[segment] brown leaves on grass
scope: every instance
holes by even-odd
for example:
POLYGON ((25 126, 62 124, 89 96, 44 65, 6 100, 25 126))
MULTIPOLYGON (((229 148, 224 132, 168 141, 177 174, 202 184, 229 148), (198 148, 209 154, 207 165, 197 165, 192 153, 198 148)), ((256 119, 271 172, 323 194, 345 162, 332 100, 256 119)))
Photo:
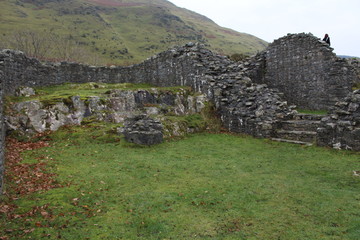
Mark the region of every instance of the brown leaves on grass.
POLYGON ((6 138, 6 150, 5 173, 5 182, 10 190, 6 193, 8 197, 15 199, 21 196, 40 191, 45 191, 53 188, 62 187, 55 181, 55 174, 48 172, 47 168, 47 161, 46 157, 42 157, 37 163, 32 164, 22 163, 21 152, 28 150, 32 150, 40 148, 50 146, 47 142, 43 141, 33 142, 20 142, 15 139, 11 138, 6 138))
POLYGON ((43 227, 43 224, 40 222, 34 222, 33 218, 37 215, 41 215, 43 219, 50 220, 56 218, 56 216, 52 215, 51 211, 48 204, 41 206, 35 206, 27 212, 20 214, 15 214, 16 205, 4 205, 0 206, 0 212, 6 215, 7 221, 11 221, 22 222, 23 227, 15 228, 11 228, 3 229, 3 232, 0 231, 0 235, 2 233, 6 235, 0 236, 0 240, 10 239, 9 234, 17 238, 22 238, 27 235, 31 233, 35 230, 35 227, 43 227))
MULTIPOLYGON (((32 198, 31 194, 37 192, 41 193, 54 188, 63 187, 56 180, 56 174, 52 173, 49 164, 52 158, 45 153, 47 152, 30 154, 34 157, 34 163, 25 163, 21 156, 22 151, 29 151, 49 146, 48 141, 26 142, 20 142, 12 138, 7 138, 6 143, 5 180, 7 192, 5 193, 6 201, 0 202, 0 225, 4 223, 4 227, 0 226, 0 240, 15 239, 30 237, 32 232, 40 228, 49 228, 56 229, 58 232, 57 238, 61 238, 60 231, 69 226, 69 221, 66 217, 80 214, 84 217, 91 217, 101 212, 99 208, 100 203, 97 203, 93 206, 80 204, 80 198, 73 198, 73 205, 78 207, 78 210, 69 212, 60 207, 55 207, 48 204, 37 206, 35 201, 34 206, 24 209, 16 205, 17 199, 24 198, 28 195, 32 198)), ((44 237, 50 237, 50 234, 44 234, 44 237)), ((39 136, 43 139, 44 136, 39 136)))
POLYGON ((6 215, 7 219, 10 220, 16 219, 21 220, 27 221, 28 222, 33 220, 28 218, 30 218, 38 214, 40 214, 43 218, 48 219, 52 218, 53 216, 50 210, 49 211, 49 206, 50 205, 46 204, 42 206, 36 206, 32 207, 32 209, 25 213, 21 214, 14 214, 14 210, 18 207, 15 205, 12 204, 8 205, 4 205, 0 206, 0 212, 6 215))
MULTIPOLYGON (((44 156, 37 158, 37 162, 31 164, 22 162, 21 152, 29 150, 33 150, 49 146, 49 143, 45 141, 29 142, 20 142, 12 138, 6 138, 5 177, 5 182, 7 191, 4 194, 8 197, 8 201, 0 203, 0 214, 4 216, 8 221, 29 222, 33 221, 32 216, 41 215, 43 219, 50 219, 54 217, 51 213, 49 205, 35 206, 27 212, 20 214, 16 213, 17 206, 13 204, 14 200, 18 199, 26 195, 36 192, 45 191, 54 188, 61 187, 61 185, 56 182, 54 173, 50 173, 48 165, 49 157, 44 156)), ((8 234, 15 232, 17 236, 22 236, 30 233, 34 231, 34 228, 22 228, 18 229, 5 229, 3 233, 8 234)), ((0 236, 0 240, 9 238, 6 236, 0 236)), ((40 227, 42 223, 35 223, 34 226, 40 227)))

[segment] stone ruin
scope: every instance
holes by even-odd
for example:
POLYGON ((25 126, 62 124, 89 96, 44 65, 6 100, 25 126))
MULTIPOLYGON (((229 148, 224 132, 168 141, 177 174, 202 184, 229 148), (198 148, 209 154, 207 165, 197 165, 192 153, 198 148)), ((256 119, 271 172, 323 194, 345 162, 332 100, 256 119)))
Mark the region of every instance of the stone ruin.
POLYGON ((333 53, 333 49, 326 43, 310 34, 290 34, 271 43, 266 50, 258 55, 255 63, 255 70, 251 77, 254 82, 267 84, 271 88, 275 88, 284 94, 284 98, 291 104, 295 104, 299 108, 317 110, 330 109, 337 102, 342 100, 352 89, 352 88, 359 80, 356 70, 355 63, 353 66, 348 63, 346 59, 340 58, 333 53))
MULTIPOLYGON (((191 43, 168 50, 150 58, 142 63, 127 67, 97 67, 65 62, 57 63, 40 63, 37 59, 29 58, 19 51, 5 50, 0 51, 0 121, 1 125, 0 138, 0 170, 2 174, 4 159, 3 155, 5 128, 3 110, 3 96, 14 94, 19 87, 30 87, 56 85, 67 83, 85 83, 89 82, 108 83, 146 83, 156 86, 188 86, 205 96, 207 100, 213 102, 225 128, 232 132, 245 133, 257 137, 277 139, 293 136, 302 143, 300 135, 320 145, 344 149, 360 150, 360 113, 360 100, 358 91, 352 92, 352 86, 359 82, 355 66, 335 56, 330 47, 312 34, 290 34, 273 42, 266 50, 242 62, 233 62, 226 57, 215 54, 201 45, 191 43), (307 109, 330 109, 330 114, 312 119, 305 115, 297 114, 295 105, 307 109)), ((137 126, 157 126, 153 123, 144 123, 137 126)), ((83 116, 80 110, 79 118, 83 116)))

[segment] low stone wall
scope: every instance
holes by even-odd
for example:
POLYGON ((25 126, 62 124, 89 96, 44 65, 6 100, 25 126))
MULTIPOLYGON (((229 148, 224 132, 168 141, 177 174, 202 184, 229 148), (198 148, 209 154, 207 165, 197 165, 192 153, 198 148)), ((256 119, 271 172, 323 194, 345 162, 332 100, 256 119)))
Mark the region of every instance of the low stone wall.
POLYGON ((339 58, 333 53, 333 49, 324 42, 310 34, 290 34, 271 43, 266 50, 255 62, 256 67, 252 74, 253 81, 257 83, 266 83, 272 88, 277 88, 280 92, 284 93, 284 98, 291 104, 295 104, 300 108, 317 110, 328 109, 343 98, 350 92, 354 83, 359 81, 354 69, 345 59, 339 58))

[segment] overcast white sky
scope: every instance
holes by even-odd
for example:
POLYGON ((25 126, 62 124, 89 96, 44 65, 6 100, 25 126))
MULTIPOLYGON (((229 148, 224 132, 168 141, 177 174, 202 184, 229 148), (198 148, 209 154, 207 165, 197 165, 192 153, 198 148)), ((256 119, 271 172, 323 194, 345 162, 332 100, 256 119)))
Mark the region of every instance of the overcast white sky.
POLYGON ((323 38, 324 34, 328 33, 331 39, 331 45, 334 49, 335 53, 341 55, 360 56, 360 0, 168 0, 180 7, 186 8, 206 16, 214 21, 221 26, 233 29, 239 32, 249 33, 269 42, 284 36, 288 33, 293 33, 310 32, 319 38, 323 38))

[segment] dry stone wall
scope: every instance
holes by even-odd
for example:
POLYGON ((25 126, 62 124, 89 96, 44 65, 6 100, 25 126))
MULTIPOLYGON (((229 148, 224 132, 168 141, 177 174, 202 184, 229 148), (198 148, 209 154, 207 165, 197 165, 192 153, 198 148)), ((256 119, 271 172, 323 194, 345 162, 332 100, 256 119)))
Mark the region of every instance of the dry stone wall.
POLYGON ((351 59, 347 59, 348 63, 355 69, 355 73, 357 74, 357 79, 355 83, 355 86, 358 88, 360 88, 360 59, 358 58, 349 58, 351 59))
POLYGON ((73 83, 99 82, 108 83, 121 83, 125 82, 132 83, 145 83, 152 84, 156 86, 172 86, 189 85, 193 84, 193 77, 201 73, 201 67, 194 64, 195 60, 198 56, 194 53, 203 51, 209 55, 210 51, 204 49, 200 51, 199 45, 189 44, 188 45, 167 51, 154 56, 140 64, 127 67, 119 67, 115 66, 105 67, 97 67, 67 62, 43 64, 36 59, 29 58, 21 52, 12 50, 2 50, 0 53, 0 68, 3 72, 3 77, 6 81, 4 86, 6 94, 13 94, 16 89, 21 86, 27 86, 31 87, 40 86, 57 85, 70 82, 73 83))
POLYGON ((234 64, 225 65, 221 68, 208 71, 203 75, 204 81, 208 83, 208 88, 203 87, 208 97, 213 101, 225 128, 232 132, 245 133, 257 137, 270 137, 274 136, 275 131, 280 121, 290 118, 295 114, 294 107, 286 105, 288 103, 281 98, 282 94, 276 90, 268 88, 266 84, 255 84, 248 76, 248 64, 244 64, 232 63, 234 64))
POLYGON ((322 109, 328 109, 347 95, 351 91, 353 84, 359 80, 354 69, 345 59, 339 58, 333 53, 333 49, 324 42, 310 34, 290 34, 271 43, 265 52, 261 55, 257 57, 255 69, 252 74, 253 80, 258 83, 266 83, 272 88, 277 88, 280 92, 284 93, 284 97, 289 103, 297 105, 299 108, 319 110, 322 109))
POLYGON ((341 101, 336 103, 334 107, 331 109, 330 114, 322 119, 321 126, 318 130, 318 138, 317 143, 321 146, 330 146, 337 149, 347 149, 351 150, 360 151, 360 90, 356 90, 349 94, 346 98, 341 101))
POLYGON ((4 158, 5 134, 4 117, 3 113, 4 105, 4 98, 3 100, 4 92, 4 82, 5 80, 3 76, 3 72, 0 68, 0 194, 1 196, 3 186, 4 166, 4 158))

